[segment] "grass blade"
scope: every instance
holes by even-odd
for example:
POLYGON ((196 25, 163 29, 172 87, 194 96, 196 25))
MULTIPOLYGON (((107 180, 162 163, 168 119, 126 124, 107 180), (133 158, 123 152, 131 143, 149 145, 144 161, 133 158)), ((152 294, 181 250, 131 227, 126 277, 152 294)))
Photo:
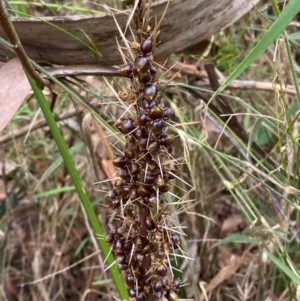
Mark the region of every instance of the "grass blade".
MULTIPOLYGON (((96 215, 93 209, 90 201, 84 189, 83 184, 80 178, 70 155, 63 139, 55 121, 45 98, 40 88, 34 81, 34 80, 29 77, 28 78, 36 98, 40 106, 43 113, 48 124, 54 139, 58 147, 67 169, 70 175, 77 192, 85 211, 87 215, 91 226, 96 236, 100 237, 104 235, 103 231, 96 215)), ((103 257, 107 258, 106 261, 113 280, 117 289, 121 300, 128 300, 128 296, 126 288, 122 279, 119 271, 114 264, 114 258, 110 252, 110 248, 103 239, 98 239, 97 241, 100 248, 103 253, 103 257)))
POLYGON ((220 87, 213 95, 211 99, 212 99, 222 91, 235 79, 244 71, 265 51, 278 37, 297 14, 300 10, 300 0, 291 0, 283 11, 272 25, 270 28, 262 38, 250 52, 246 57, 238 66, 229 76, 220 87))

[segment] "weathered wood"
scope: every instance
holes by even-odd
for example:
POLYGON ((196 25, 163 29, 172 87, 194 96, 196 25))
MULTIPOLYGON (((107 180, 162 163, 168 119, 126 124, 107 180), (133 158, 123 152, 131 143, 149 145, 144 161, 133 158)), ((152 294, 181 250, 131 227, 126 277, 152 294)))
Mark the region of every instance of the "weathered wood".
MULTIPOLYGON (((46 62, 61 65, 94 64, 104 66, 113 65, 121 63, 119 53, 116 47, 116 38, 121 39, 116 25, 112 16, 103 16, 47 17, 42 20, 19 18, 11 19, 29 57, 38 62, 46 62), (100 51, 102 57, 97 56, 85 45, 78 40, 90 45, 86 35, 90 38, 100 51), (65 31, 71 33, 66 35, 65 31), (61 27, 63 31, 57 28, 61 27)), ((171 0, 170 6, 161 28, 162 32, 159 38, 161 42, 158 47, 156 54, 158 58, 166 57, 172 53, 180 51, 205 39, 227 27, 247 13, 260 0, 224 0, 220 1, 204 0, 171 0)), ((152 16, 156 15, 159 19, 166 5, 166 0, 153 3, 152 16)), ((0 44, 0 60, 5 61, 14 56, 12 52, 0 44)), ((120 27, 124 30, 128 16, 124 13, 120 13, 115 15, 120 27)), ((0 26, 0 38, 5 36, 0 26)))

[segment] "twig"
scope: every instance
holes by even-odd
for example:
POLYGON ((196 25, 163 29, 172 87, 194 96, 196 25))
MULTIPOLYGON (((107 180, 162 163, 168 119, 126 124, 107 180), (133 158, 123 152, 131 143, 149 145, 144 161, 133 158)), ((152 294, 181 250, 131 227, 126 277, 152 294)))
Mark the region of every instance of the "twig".
POLYGON ((100 177, 98 168, 97 167, 97 163, 94 151, 91 135, 92 131, 91 128, 91 124, 92 116, 90 112, 84 116, 84 117, 82 121, 82 134, 90 153, 90 155, 96 179, 99 183, 100 179, 100 177))
MULTIPOLYGON (((272 92, 277 89, 287 94, 296 95, 296 91, 293 85, 288 85, 285 87, 283 87, 278 84, 263 82, 259 81, 235 80, 228 85, 227 89, 249 89, 254 90, 252 89, 268 91, 272 92)), ((198 70, 196 66, 194 65, 177 62, 174 66, 174 62, 170 62, 165 66, 168 68, 172 66, 173 71, 181 71, 181 73, 186 75, 193 76, 202 80, 199 82, 199 86, 211 86, 207 78, 207 74, 205 70, 198 70)), ((224 80, 219 78, 219 84, 222 84, 224 80)))
POLYGON ((4 0, 0 0, 0 23, 4 31, 11 46, 14 50, 22 65, 24 69, 39 85, 43 86, 47 86, 51 83, 47 80, 43 79, 33 67, 30 62, 24 49, 12 24, 9 19, 6 10, 6 6, 4 0))
POLYGON ((71 76, 92 75, 113 76, 121 76, 119 69, 112 67, 90 66, 92 65, 78 65, 74 66, 67 66, 48 69, 47 70, 51 75, 57 78, 71 76))
MULTIPOLYGON (((47 123, 43 117, 35 122, 33 126, 32 125, 28 125, 20 129, 8 132, 10 133, 1 137, 0 138, 0 145, 12 139, 15 139, 24 136, 29 130, 33 131, 41 128, 47 126, 47 123)), ((76 109, 74 109, 67 112, 65 112, 57 116, 54 116, 56 121, 62 121, 71 117, 75 116, 78 112, 76 109)), ((92 102, 88 105, 90 105, 93 107, 98 107, 102 105, 104 105, 98 102, 92 102)))

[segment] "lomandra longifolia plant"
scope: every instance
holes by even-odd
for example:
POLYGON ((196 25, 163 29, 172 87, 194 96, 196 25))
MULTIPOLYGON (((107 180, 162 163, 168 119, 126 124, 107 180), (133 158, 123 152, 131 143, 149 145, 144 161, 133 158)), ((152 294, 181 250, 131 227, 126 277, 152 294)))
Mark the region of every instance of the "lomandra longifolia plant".
POLYGON ((171 266, 175 258, 177 249, 181 249, 181 237, 182 231, 171 216, 171 205, 165 196, 172 189, 172 180, 177 174, 176 161, 172 155, 172 144, 175 136, 170 134, 168 128, 172 122, 173 111, 160 95, 161 88, 156 75, 156 65, 153 58, 159 31, 158 30, 159 22, 152 29, 149 24, 149 9, 142 0, 123 0, 124 5, 133 5, 132 23, 135 28, 135 36, 126 49, 121 51, 126 63, 120 70, 121 75, 130 81, 130 87, 118 92, 119 98, 127 104, 126 112, 115 122, 115 127, 126 139, 125 147, 121 154, 116 154, 113 164, 118 168, 117 173, 118 177, 113 188, 108 191, 108 205, 114 216, 114 222, 109 225, 105 240, 111 247, 118 268, 124 274, 129 296, 136 301, 152 300, 161 300, 178 301, 180 280, 174 278, 171 266))

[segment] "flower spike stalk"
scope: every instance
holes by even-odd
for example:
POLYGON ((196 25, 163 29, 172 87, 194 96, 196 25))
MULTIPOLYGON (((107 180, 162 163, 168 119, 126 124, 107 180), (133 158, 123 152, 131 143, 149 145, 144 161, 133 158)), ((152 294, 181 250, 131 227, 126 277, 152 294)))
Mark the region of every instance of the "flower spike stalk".
POLYGON ((118 269, 124 272, 128 293, 131 298, 136 301, 155 300, 161 300, 178 301, 180 280, 174 278, 171 267, 175 250, 180 248, 181 242, 179 231, 171 217, 171 209, 165 195, 172 187, 172 180, 177 172, 176 161, 171 154, 174 137, 167 129, 174 114, 173 110, 169 107, 160 95, 159 83, 156 77, 156 68, 153 60, 158 28, 151 28, 148 24, 149 11, 145 8, 145 3, 141 0, 122 0, 123 4, 130 5, 135 9, 132 20, 136 27, 136 39, 131 44, 129 51, 133 60, 120 68, 121 75, 131 81, 131 88, 118 92, 118 96, 133 108, 130 117, 123 116, 116 122, 115 127, 126 139, 125 147, 122 153, 115 156, 113 163, 118 169, 117 173, 118 179, 107 195, 109 208, 114 212, 115 218, 113 224, 109 225, 105 240, 111 247, 118 269))

